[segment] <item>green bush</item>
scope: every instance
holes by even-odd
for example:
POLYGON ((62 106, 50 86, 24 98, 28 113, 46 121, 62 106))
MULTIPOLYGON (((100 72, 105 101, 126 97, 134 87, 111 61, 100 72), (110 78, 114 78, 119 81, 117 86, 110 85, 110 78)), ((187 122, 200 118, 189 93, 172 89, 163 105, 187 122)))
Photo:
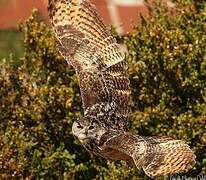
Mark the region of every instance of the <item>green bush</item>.
MULTIPOLYGON (((0 178, 5 179, 108 179, 147 179, 143 172, 136 169, 129 168, 125 162, 113 162, 90 156, 71 135, 71 127, 73 120, 82 114, 82 106, 77 79, 74 71, 59 54, 56 47, 57 43, 51 29, 43 22, 38 20, 36 13, 35 13, 24 23, 20 25, 20 29, 23 33, 25 50, 24 57, 19 60, 18 66, 14 65, 15 60, 0 61, 0 137, 0 178)), ((184 140, 191 146, 197 156, 197 163, 194 169, 182 175, 195 177, 199 174, 206 174, 206 32, 206 9, 204 1, 197 3, 191 1, 179 2, 173 16, 168 15, 168 11, 163 8, 156 9, 148 19, 144 18, 141 26, 134 25, 133 30, 127 37, 120 38, 128 47, 129 72, 134 103, 130 121, 130 130, 136 133, 144 135, 165 135, 184 140)))

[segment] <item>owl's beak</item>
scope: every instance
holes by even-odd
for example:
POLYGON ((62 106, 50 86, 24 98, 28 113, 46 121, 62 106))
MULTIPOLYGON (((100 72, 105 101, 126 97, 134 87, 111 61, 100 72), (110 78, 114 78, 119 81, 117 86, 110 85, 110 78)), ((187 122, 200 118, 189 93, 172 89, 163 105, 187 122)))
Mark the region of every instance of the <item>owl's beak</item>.
POLYGON ((79 141, 82 142, 86 139, 87 139, 87 137, 88 131, 84 128, 80 129, 79 127, 78 129, 79 123, 75 121, 72 126, 72 134, 77 138, 78 138, 79 141))

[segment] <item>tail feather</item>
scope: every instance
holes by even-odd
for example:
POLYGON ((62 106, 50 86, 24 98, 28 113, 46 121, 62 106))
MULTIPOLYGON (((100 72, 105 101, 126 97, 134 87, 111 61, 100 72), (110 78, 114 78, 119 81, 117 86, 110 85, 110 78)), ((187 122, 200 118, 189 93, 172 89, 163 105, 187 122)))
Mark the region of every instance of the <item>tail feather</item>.
MULTIPOLYGON (((166 137, 150 137, 145 139, 146 144, 145 153, 141 159, 141 161, 138 158, 138 162, 142 163, 140 164, 144 171, 148 176, 153 177, 157 176, 164 175, 174 174, 182 171, 191 169, 194 165, 196 161, 195 160, 196 157, 192 151, 187 144, 180 140, 176 140, 166 137)), ((134 157, 134 161, 137 166, 136 161, 134 157)))

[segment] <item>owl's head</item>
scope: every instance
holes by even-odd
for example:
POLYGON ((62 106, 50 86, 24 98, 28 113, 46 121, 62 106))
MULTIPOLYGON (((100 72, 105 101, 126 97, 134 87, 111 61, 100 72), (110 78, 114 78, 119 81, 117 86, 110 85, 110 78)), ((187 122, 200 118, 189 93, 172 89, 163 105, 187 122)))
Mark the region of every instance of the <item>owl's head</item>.
POLYGON ((74 136, 78 138, 81 143, 84 144, 89 141, 94 141, 98 143, 102 135, 106 132, 105 128, 102 127, 99 122, 88 117, 82 117, 73 123, 72 128, 72 132, 74 136))

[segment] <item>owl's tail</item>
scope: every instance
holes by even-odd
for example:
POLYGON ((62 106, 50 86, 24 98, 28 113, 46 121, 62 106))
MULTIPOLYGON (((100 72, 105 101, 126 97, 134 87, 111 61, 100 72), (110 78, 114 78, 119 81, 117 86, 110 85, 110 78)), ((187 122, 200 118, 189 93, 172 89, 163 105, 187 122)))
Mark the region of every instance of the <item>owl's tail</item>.
POLYGON ((177 173, 182 171, 191 169, 194 165, 196 161, 195 160, 196 157, 192 151, 187 144, 180 140, 176 140, 166 137, 144 137, 146 145, 146 149, 145 147, 143 151, 145 152, 143 156, 141 157, 142 156, 133 157, 134 162, 137 167, 142 167, 145 173, 150 177, 166 175, 177 173))

